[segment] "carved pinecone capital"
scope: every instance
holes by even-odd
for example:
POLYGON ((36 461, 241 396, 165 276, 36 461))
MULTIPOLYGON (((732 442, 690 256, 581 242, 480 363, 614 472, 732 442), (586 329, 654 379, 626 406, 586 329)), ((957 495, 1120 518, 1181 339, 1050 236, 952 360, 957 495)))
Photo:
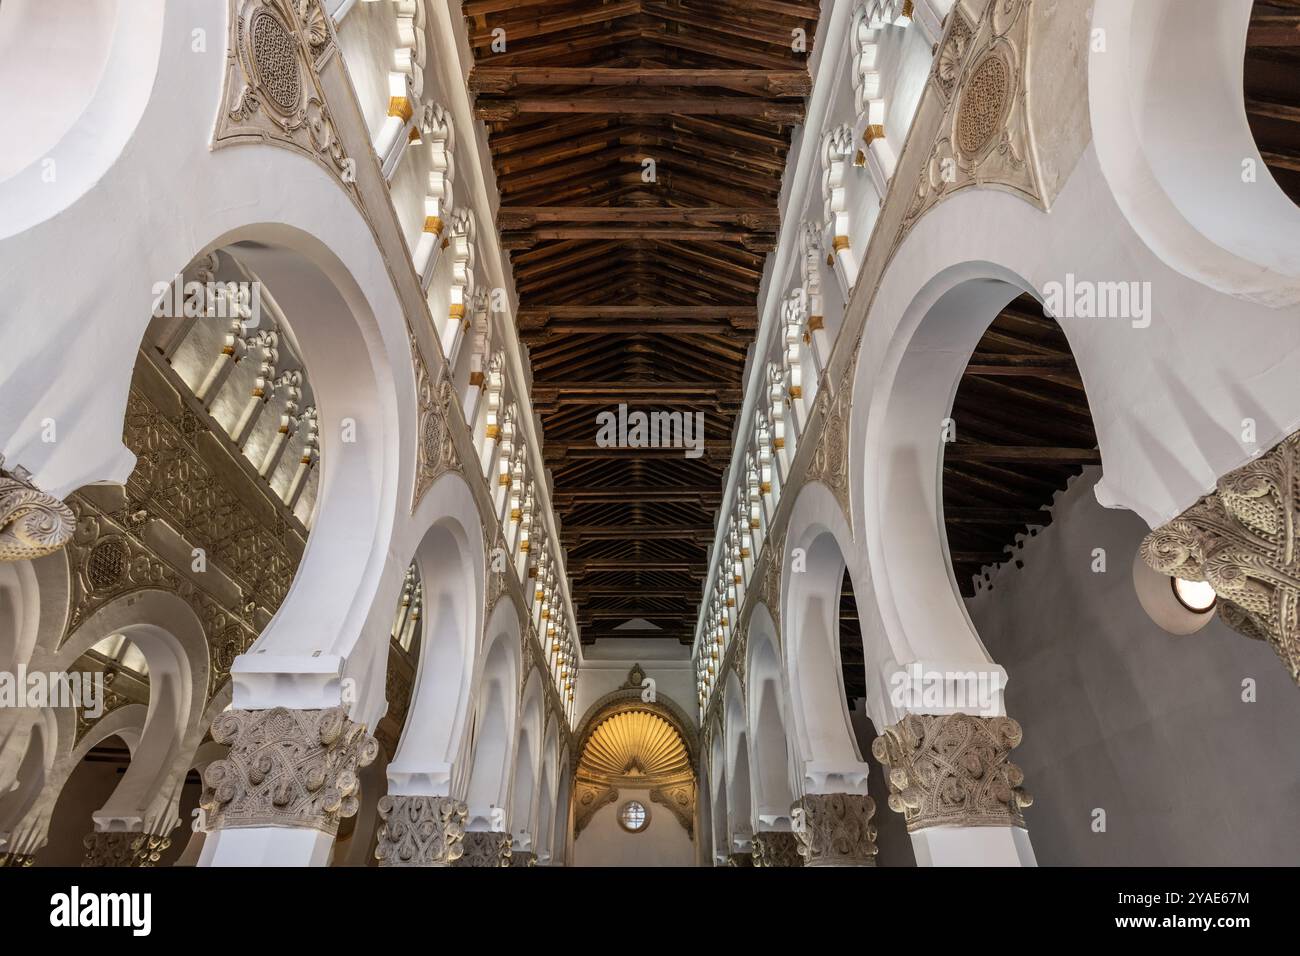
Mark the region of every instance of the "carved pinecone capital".
POLYGON ((1142 542, 1141 557, 1151 568, 1169 576, 1210 583, 1218 596, 1219 615, 1229 626, 1248 637, 1270 643, 1295 682, 1300 684, 1300 547, 1297 538, 1300 486, 1300 433, 1291 436, 1260 457, 1220 479, 1214 492, 1204 497, 1172 521, 1151 532, 1142 542))
POLYGON ((909 832, 937 826, 1025 826, 1021 809, 1031 805, 1032 797, 1021 788, 1024 773, 1009 760, 1010 751, 1022 741, 1022 730, 1016 721, 1006 717, 978 717, 959 713, 946 715, 909 715, 877 737, 872 746, 873 756, 888 768, 889 808, 904 815, 909 832))
POLYGON ((766 831, 755 834, 753 838, 753 866, 758 867, 798 867, 804 864, 799 852, 797 839, 794 833, 785 831, 766 831))
POLYGON ((520 851, 516 852, 512 851, 509 862, 509 867, 535 867, 537 864, 537 857, 535 852, 529 851, 520 851))
POLYGON ((82 867, 133 867, 146 868, 155 866, 159 861, 163 852, 170 847, 171 838, 138 832, 92 832, 83 839, 86 854, 82 863, 82 867))
POLYGON ((407 867, 449 866, 461 857, 467 808, 464 802, 445 797, 389 795, 379 799, 378 810, 383 822, 380 826, 375 854, 380 866, 407 867))
POLYGON ((1 469, 0 470, 0 561, 14 561, 35 559, 55 552, 71 539, 76 527, 76 518, 70 507, 62 501, 1 469))
POLYGON ((213 721, 212 734, 214 741, 232 746, 228 758, 211 763, 203 774, 204 789, 201 801, 211 829, 263 826, 309 827, 334 835, 342 818, 352 816, 358 810, 360 785, 356 770, 370 764, 378 754, 378 742, 366 733, 365 727, 350 720, 342 706, 318 710, 230 710, 213 721))
POLYGON ((465 832, 463 841, 464 853, 453 865, 460 867, 509 867, 511 863, 512 836, 507 833, 479 831, 465 832))
POLYGON ((798 842, 798 851, 806 866, 874 866, 877 852, 875 827, 870 823, 876 808, 873 798, 865 795, 834 793, 832 794, 806 794, 796 806, 802 810, 802 823, 794 832, 798 842))

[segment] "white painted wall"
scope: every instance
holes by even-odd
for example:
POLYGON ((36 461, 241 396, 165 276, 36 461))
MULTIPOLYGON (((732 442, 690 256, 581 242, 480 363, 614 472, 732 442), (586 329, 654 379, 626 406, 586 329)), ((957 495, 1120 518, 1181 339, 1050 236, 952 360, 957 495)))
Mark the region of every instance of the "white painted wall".
POLYGON ((1269 646, 1243 637, 1216 620, 1195 634, 1179 638, 1159 628, 1140 606, 1133 585, 1132 558, 1148 528, 1132 512, 1103 509, 1092 495, 1098 469, 1089 469, 1056 498, 1053 524, 1028 541, 1019 555, 1024 569, 1008 563, 967 605, 990 655, 1008 671, 1007 712, 1024 726, 1025 742, 1012 753, 1036 802, 1024 812, 1038 860, 1045 865, 1293 865, 1300 845, 1300 752, 1294 730, 1300 723, 1300 696, 1269 646), (1257 703, 1242 702, 1242 680, 1257 681, 1257 703), (1107 572, 1091 572, 1094 548, 1106 550, 1107 572), (1092 832, 1095 808, 1106 810, 1107 832, 1092 832))
POLYGON ((648 791, 622 790, 617 801, 598 810, 574 843, 574 866, 598 866, 695 866, 694 843, 672 813, 665 807, 651 802, 648 791), (634 799, 639 801, 649 810, 650 822, 646 829, 637 833, 628 833, 618 822, 617 813, 626 802, 634 799))

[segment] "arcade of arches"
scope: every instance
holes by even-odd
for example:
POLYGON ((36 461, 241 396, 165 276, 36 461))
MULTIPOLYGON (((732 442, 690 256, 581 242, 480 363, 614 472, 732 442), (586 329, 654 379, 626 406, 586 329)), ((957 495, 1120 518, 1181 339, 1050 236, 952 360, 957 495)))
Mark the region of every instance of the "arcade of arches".
POLYGON ((1300 6, 1291 0, 148 0, 4 1, 0 14, 0 469, 0 866, 619 866, 1263 865, 1295 862, 1300 684, 1300 6))

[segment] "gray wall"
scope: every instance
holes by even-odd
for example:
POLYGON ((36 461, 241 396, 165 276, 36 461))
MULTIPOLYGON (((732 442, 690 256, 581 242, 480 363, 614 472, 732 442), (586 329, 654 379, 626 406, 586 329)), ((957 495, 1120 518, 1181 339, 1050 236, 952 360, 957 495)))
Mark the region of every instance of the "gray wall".
POLYGON ((1098 471, 1090 468, 1056 499, 1053 524, 1026 542, 1019 556, 1025 567, 1009 564, 967 606, 990 655, 1008 671, 1007 710, 1024 726, 1025 742, 1013 753, 1036 803, 1025 814, 1040 865, 1279 865, 1300 863, 1300 693, 1269 646, 1234 633, 1216 619, 1196 634, 1177 638, 1158 627, 1139 604, 1133 582, 1132 559, 1148 528, 1131 512, 1102 509, 1091 493, 1098 471), (1091 827, 1094 807, 1106 810, 1107 831, 1096 834, 1091 827), (1091 572, 1094 548, 1106 549, 1107 572, 1091 572), (1256 681, 1257 703, 1242 702, 1244 678, 1256 681))

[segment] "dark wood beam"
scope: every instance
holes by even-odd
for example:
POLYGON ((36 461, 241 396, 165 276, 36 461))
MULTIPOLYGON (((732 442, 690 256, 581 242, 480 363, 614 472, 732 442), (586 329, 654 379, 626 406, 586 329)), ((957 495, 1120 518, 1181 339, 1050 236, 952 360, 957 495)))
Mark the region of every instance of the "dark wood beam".
POLYGON ((687 488, 643 487, 597 488, 557 488, 552 494, 553 499, 612 502, 626 504, 681 502, 697 502, 701 497, 716 493, 715 489, 698 486, 687 488))
POLYGON ((1050 356, 1021 354, 1009 355, 989 353, 973 355, 964 374, 1000 377, 1009 376, 1041 377, 1052 376, 1078 376, 1077 366, 1073 361, 1060 359, 1050 356))
POLYGON ((622 322, 620 323, 562 324, 548 325, 540 329, 526 329, 521 331, 521 337, 528 343, 545 341, 559 335, 666 335, 675 337, 686 335, 710 335, 739 340, 748 341, 752 336, 749 330, 738 329, 726 324, 704 322, 690 323, 643 322, 622 322))
POLYGON ((807 96, 811 91, 811 78, 806 70, 718 69, 573 67, 495 67, 475 66, 467 83, 474 93, 506 94, 521 86, 594 86, 655 88, 664 87, 716 87, 765 96, 807 96))
POLYGON ((985 551, 951 551, 951 557, 954 564, 977 564, 981 565, 1000 564, 1009 560, 1010 556, 1007 552, 985 551))
POLYGON ((1042 463, 1062 465, 1095 465, 1101 463, 1100 451, 1096 449, 1033 446, 1011 446, 958 443, 947 443, 944 448, 945 461, 1042 463))
POLYGON ((504 230, 527 229, 538 223, 612 222, 617 223, 690 223, 735 222, 754 230, 774 231, 779 227, 779 215, 769 208, 728 206, 676 207, 612 206, 501 206, 498 212, 498 226, 504 230))
POLYGON ((784 125, 796 125, 804 121, 804 103, 775 103, 768 100, 744 97, 666 96, 644 97, 599 97, 580 95, 568 97, 523 97, 480 99, 475 104, 475 117, 488 122, 508 122, 522 115, 586 113, 620 115, 698 115, 746 117, 784 125))
POLYGON ((553 241, 599 241, 603 242, 646 241, 715 242, 741 243, 753 251, 773 251, 767 246, 775 246, 775 236, 765 233, 751 232, 747 230, 688 226, 618 226, 562 225, 503 232, 501 236, 502 247, 510 251, 532 249, 538 242, 553 241))
POLYGON ((1046 524, 1051 520, 1051 512, 1040 509, 984 507, 971 507, 944 505, 943 516, 949 524, 996 525, 1023 525, 1046 524))
POLYGON ((652 525, 643 527, 635 525, 619 524, 615 525, 562 525, 561 536, 588 539, 630 539, 647 540, 657 538, 671 538, 707 535, 711 542, 713 535, 713 529, 689 525, 652 525))
POLYGON ((575 576, 593 572, 614 571, 654 571, 680 573, 703 576, 707 569, 705 561, 689 561, 646 557, 642 558, 598 558, 578 559, 568 564, 569 573, 575 576))
POLYGON ((1248 48, 1293 48, 1300 47, 1300 13, 1274 16, 1254 16, 1249 24, 1246 44, 1248 48))

